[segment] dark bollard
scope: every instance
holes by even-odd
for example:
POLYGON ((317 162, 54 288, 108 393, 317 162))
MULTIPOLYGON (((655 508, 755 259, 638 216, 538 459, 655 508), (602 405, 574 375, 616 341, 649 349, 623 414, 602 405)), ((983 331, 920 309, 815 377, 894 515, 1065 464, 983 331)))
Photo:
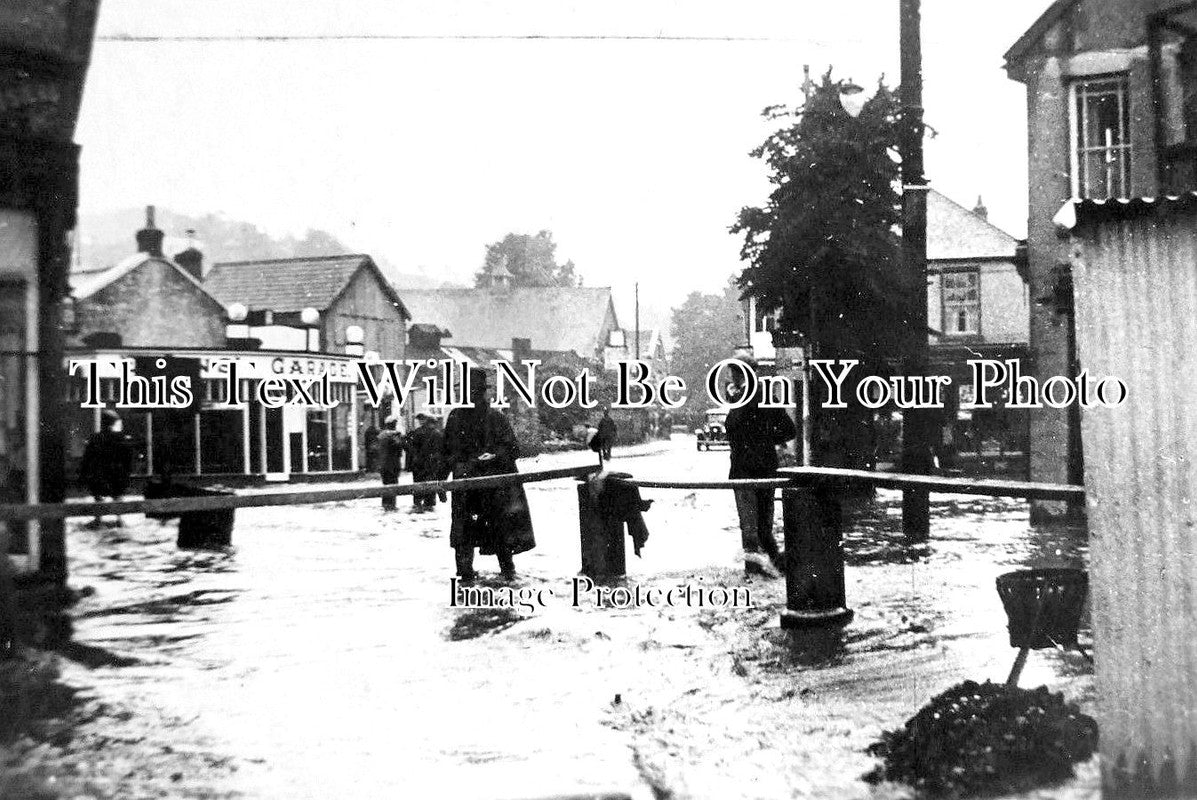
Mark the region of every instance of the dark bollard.
MULTIPOLYGON (((146 517, 162 520, 179 517, 177 546, 182 549, 219 549, 230 546, 234 520, 234 508, 168 513, 149 513, 146 517)), ((200 488, 192 485, 165 480, 147 482, 144 493, 147 500, 184 497, 233 496, 235 492, 200 488)))
POLYGON ((589 482, 583 481, 578 484, 579 519, 581 548, 582 574, 595 579, 616 577, 621 578, 626 574, 626 559, 623 524, 620 520, 604 521, 591 495, 589 482))
POLYGON ((788 629, 843 626, 851 621, 854 613, 846 607, 844 562, 841 541, 841 512, 838 500, 826 490, 787 488, 782 492, 786 571, 787 609, 781 614, 781 627, 788 629))

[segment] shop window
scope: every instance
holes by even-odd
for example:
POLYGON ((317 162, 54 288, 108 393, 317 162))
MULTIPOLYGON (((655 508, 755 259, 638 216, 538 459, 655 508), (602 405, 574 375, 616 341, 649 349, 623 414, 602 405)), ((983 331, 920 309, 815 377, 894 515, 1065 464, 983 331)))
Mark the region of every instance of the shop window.
POLYGON ((241 473, 244 469, 244 449, 245 434, 243 424, 243 415, 240 410, 211 409, 200 412, 200 464, 202 473, 241 473))
POLYGON ((322 410, 308 410, 307 415, 307 472, 321 472, 329 470, 329 411, 322 410))
POLYGON ((942 282, 943 310, 943 332, 947 335, 976 335, 980 333, 979 271, 974 271, 944 272, 942 282))
POLYGON ((195 416, 192 412, 166 408, 155 408, 150 413, 152 462, 155 473, 176 475, 193 474, 197 471, 197 449, 195 416))
POLYGON ((347 471, 352 469, 352 456, 351 452, 354 445, 353 432, 350 426, 352 406, 348 403, 343 402, 332 410, 332 434, 333 438, 332 455, 332 470, 347 471))
POLYGON ((1077 81, 1072 84, 1072 188, 1074 197, 1098 199, 1129 196, 1131 175, 1130 102, 1125 74, 1077 81))

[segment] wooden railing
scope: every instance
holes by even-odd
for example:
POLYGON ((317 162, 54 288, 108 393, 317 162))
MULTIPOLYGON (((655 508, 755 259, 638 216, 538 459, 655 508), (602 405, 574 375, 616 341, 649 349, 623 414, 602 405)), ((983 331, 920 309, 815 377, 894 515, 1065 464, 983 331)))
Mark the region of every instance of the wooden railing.
POLYGON ((782 489, 785 576, 786 580, 787 608, 782 614, 781 623, 786 629, 845 625, 854 614, 847 606, 845 591, 845 564, 842 546, 842 512, 840 499, 849 488, 923 489, 931 493, 1057 500, 1083 500, 1086 491, 1080 486, 987 479, 877 472, 829 468, 796 467, 780 469, 777 478, 706 481, 682 481, 623 479, 626 484, 644 488, 667 489, 722 489, 727 490, 776 487, 782 489))
POLYGON ((142 513, 149 514, 292 505, 302 505, 404 496, 429 493, 494 488, 507 485, 540 482, 569 478, 584 478, 599 471, 598 464, 522 473, 516 473, 455 480, 346 488, 236 494, 215 496, 105 502, 75 502, 52 504, 0 504, 0 521, 11 520, 52 519, 142 513))

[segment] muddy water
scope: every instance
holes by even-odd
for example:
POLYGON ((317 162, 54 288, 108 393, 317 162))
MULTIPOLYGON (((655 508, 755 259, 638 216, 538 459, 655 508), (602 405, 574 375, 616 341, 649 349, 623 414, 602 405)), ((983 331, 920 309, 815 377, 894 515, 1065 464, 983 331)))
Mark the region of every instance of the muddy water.
MULTIPOLYGON (((747 582, 737 566, 739 534, 728 493, 655 491, 644 558, 629 557, 629 585, 749 588, 755 609, 572 608, 569 583, 579 564, 574 486, 565 482, 528 486, 539 547, 517 559, 520 587, 555 592, 543 609, 481 612, 450 608, 447 508, 434 515, 384 514, 373 502, 239 510, 232 552, 188 554, 174 548, 175 527, 128 517, 124 529, 71 529, 73 583, 96 589, 76 610, 79 642, 117 657, 122 666, 68 666, 65 677, 108 711, 82 730, 74 767, 97 797, 236 795, 253 798, 396 797, 529 798, 587 791, 625 792, 634 797, 905 797, 901 786, 868 787, 857 778, 873 764, 861 751, 884 728, 897 726, 935 693, 964 678, 1003 680, 1013 659, 993 581, 1002 572, 1023 566, 1084 566, 1084 535, 1068 529, 1031 532, 1022 502, 955 499, 935 503, 933 541, 913 549, 902 542, 896 493, 850 509, 848 595, 857 617, 841 636, 793 636, 776 627, 783 589, 779 581, 747 582)), ((684 438, 669 452, 617 460, 617 467, 642 477, 716 478, 726 474, 726 454, 695 452, 684 438)), ((1022 685, 1047 684, 1087 703, 1092 688, 1087 663, 1076 655, 1038 652, 1031 656, 1022 685)), ((1040 797, 1096 797, 1091 766, 1079 779, 1040 797)), ((585 459, 567 454, 522 464, 523 469, 564 465, 585 459)), ((479 558, 482 573, 498 571, 493 558, 479 558)))

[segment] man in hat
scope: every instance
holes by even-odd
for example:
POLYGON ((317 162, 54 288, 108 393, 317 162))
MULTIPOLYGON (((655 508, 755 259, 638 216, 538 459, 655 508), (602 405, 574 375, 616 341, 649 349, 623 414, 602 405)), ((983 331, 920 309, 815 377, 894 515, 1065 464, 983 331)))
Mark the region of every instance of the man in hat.
POLYGON ((617 435, 617 426, 610 413, 610 405, 604 405, 603 414, 597 425, 597 438, 599 442, 598 452, 603 460, 610 460, 612 456, 612 448, 616 441, 617 435))
MULTIPOLYGON (((378 435, 377 439, 379 471, 383 485, 396 485, 402 468, 402 462, 404 446, 404 437, 399 428, 399 419, 392 417, 386 420, 385 427, 378 435)), ((396 507, 396 500, 394 496, 382 497, 382 506, 384 511, 394 511, 396 507)))
MULTIPOLYGON (((89 438, 81 460, 79 473, 80 479, 96 502, 102 502, 106 496, 118 502, 127 488, 132 469, 133 454, 126 437, 121 431, 120 416, 114 411, 106 409, 101 412, 100 429, 89 438)), ((102 516, 96 516, 91 525, 98 527, 103 523, 102 516)), ((122 525, 121 517, 117 514, 116 525, 122 525)))
MULTIPOLYGON (((444 438, 434 416, 425 412, 416 414, 417 428, 406 437, 405 446, 408 468, 412 472, 413 482, 435 481, 439 472, 439 462, 444 438)), ((434 511, 437 499, 436 491, 413 495, 413 512, 417 513, 434 511)))
MULTIPOLYGON (((775 478, 779 463, 776 447, 795 438, 796 430, 793 422, 782 408, 760 408, 761 398, 759 389, 745 404, 729 411, 725 423, 730 453, 729 478, 775 478)), ((782 567, 779 550, 773 532, 775 489, 769 488, 734 489, 735 500, 741 527, 746 573, 776 577, 782 567), (761 557, 762 550, 768 561, 761 557)), ((758 365, 750 356, 738 355, 745 368, 733 370, 732 395, 739 399, 747 389, 746 369, 756 373, 758 365)))
MULTIPOLYGON (((477 576, 473 568, 474 551, 497 556, 503 576, 511 580, 515 575, 513 555, 532 549, 535 543, 525 492, 521 483, 496 488, 454 491, 451 504, 452 517, 450 544, 455 549, 457 574, 463 581, 471 581, 477 576)), ((490 407, 486 371, 471 367, 468 377, 472 406, 453 409, 447 417, 439 469, 441 480, 451 475, 456 479, 515 473, 519 449, 512 426, 501 412, 490 407)))

